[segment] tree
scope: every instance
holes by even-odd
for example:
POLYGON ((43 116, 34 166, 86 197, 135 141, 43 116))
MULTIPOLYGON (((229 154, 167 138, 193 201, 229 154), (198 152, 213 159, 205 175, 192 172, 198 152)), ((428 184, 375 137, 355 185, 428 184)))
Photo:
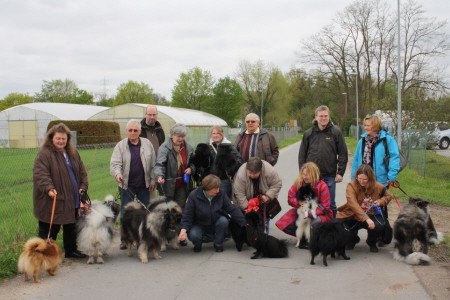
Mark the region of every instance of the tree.
POLYGON ((155 104, 159 105, 170 106, 171 103, 166 99, 166 97, 158 93, 154 93, 153 96, 155 103, 155 104))
POLYGON ((17 93, 9 93, 5 98, 0 101, 0 110, 3 110, 14 106, 33 102, 33 98, 27 94, 17 93))
POLYGON ((214 83, 213 78, 209 71, 203 70, 198 67, 196 67, 185 73, 181 73, 172 91, 172 106, 202 110, 206 102, 209 101, 212 94, 212 90, 214 83))
POLYGON ((244 99, 244 95, 242 90, 240 86, 237 81, 232 79, 227 76, 218 80, 213 89, 213 97, 210 97, 208 101, 205 102, 205 111, 210 113, 223 119, 231 126, 236 125, 235 121, 240 117, 241 109, 244 99))
POLYGON ((36 102, 43 102, 64 103, 87 104, 93 104, 93 95, 84 90, 78 88, 75 82, 68 79, 63 80, 44 81, 43 86, 42 84, 41 92, 36 94, 34 98, 36 102))
POLYGON ((131 80, 126 83, 122 83, 117 90, 117 94, 114 101, 114 106, 129 103, 142 103, 155 104, 153 95, 153 91, 147 84, 142 82, 140 83, 131 80))

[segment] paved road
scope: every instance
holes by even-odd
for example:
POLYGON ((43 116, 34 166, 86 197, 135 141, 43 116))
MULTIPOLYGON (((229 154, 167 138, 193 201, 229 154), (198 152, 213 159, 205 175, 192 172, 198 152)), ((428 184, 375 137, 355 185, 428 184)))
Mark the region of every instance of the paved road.
POLYGON ((436 153, 439 155, 447 157, 450 157, 450 147, 449 149, 443 150, 436 150, 436 153))
MULTIPOLYGON (((370 253, 366 244, 362 242, 352 251, 346 253, 351 257, 350 261, 329 259, 329 267, 322 266, 320 257, 315 267, 309 264, 310 256, 308 251, 294 248, 295 240, 287 236, 271 224, 271 233, 278 237, 288 239, 290 254, 287 259, 264 259, 250 260, 252 249, 245 248, 241 253, 237 252, 232 241, 226 241, 224 253, 214 253, 211 244, 206 244, 202 253, 193 253, 191 247, 183 248, 177 251, 171 250, 162 255, 163 259, 156 261, 151 260, 145 265, 141 264, 136 256, 128 258, 123 251, 117 250, 117 244, 104 265, 88 265, 78 262, 66 262, 56 277, 50 278, 45 275, 43 283, 37 285, 29 283, 25 284, 18 278, 0 286, 0 298, 5 299, 178 299, 298 299, 431 299, 419 282, 411 267, 393 260, 390 252, 392 247, 382 248, 378 254, 370 253)), ((297 175, 297 158, 299 142, 282 150, 279 161, 276 167, 282 177, 283 185, 280 197, 284 210, 289 209, 286 202, 288 189, 297 175)), ((342 203, 345 195, 345 183, 340 183, 337 190, 338 203, 342 203)), ((348 174, 344 180, 349 181, 348 174)), ((361 231, 360 236, 366 235, 361 231)))

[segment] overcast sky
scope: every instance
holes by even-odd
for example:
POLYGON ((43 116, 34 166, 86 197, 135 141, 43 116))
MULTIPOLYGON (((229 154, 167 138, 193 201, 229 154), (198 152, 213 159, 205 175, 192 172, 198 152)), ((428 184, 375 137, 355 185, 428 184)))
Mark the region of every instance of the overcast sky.
MULTIPOLYGON (((43 80, 68 79, 74 80, 80 88, 94 94, 105 91, 110 95, 115 94, 119 84, 132 80, 147 83, 155 92, 163 95, 170 100, 172 89, 180 73, 197 66, 210 72, 215 79, 229 75, 233 77, 241 60, 253 62, 259 59, 277 66, 284 72, 297 65, 295 51, 299 49, 300 41, 312 35, 331 22, 332 16, 354 1, 350 0, 130 0, 123 1, 109 0, 45 0, 0 0, 0 99, 12 92, 33 94, 40 91, 43 80)), ((448 0, 419 0, 429 16, 435 16, 442 20, 448 19, 450 12, 448 0)))

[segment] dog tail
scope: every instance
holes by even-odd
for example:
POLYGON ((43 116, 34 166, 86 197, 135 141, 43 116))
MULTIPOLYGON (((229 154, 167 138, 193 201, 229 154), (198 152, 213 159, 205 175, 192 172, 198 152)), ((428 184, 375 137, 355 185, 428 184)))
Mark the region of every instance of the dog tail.
POLYGON ((430 244, 438 245, 439 244, 443 241, 444 237, 442 232, 435 231, 435 235, 430 236, 429 241, 430 244))
POLYGON ((288 255, 288 250, 286 241, 282 240, 280 240, 279 243, 279 252, 280 258, 287 257, 288 255))
POLYGON ((114 200, 115 200, 113 195, 110 194, 106 196, 105 195, 104 202, 114 202, 114 200))
POLYGON ((125 207, 125 211, 127 211, 140 210, 142 207, 140 203, 135 201, 132 201, 128 203, 125 207))
POLYGON ((410 253, 407 257, 403 256, 399 253, 398 249, 394 249, 393 256, 397 261, 401 261, 406 263, 410 265, 429 265, 431 262, 431 258, 427 255, 421 252, 416 252, 410 253))
POLYGON ((31 238, 25 243, 24 248, 24 250, 30 252, 43 252, 47 247, 47 242, 41 238, 37 237, 33 237, 35 238, 31 238))

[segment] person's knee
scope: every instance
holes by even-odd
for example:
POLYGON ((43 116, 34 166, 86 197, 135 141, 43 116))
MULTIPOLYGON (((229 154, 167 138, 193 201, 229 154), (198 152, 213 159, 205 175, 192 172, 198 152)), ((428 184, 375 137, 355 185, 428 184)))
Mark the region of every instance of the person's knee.
POLYGON ((220 217, 219 217, 215 224, 216 228, 218 227, 223 228, 227 228, 229 223, 228 219, 226 217, 222 216, 220 217))
POLYGON ((194 243, 194 244, 200 242, 200 243, 202 242, 203 230, 198 226, 193 226, 188 232, 188 239, 194 243))

